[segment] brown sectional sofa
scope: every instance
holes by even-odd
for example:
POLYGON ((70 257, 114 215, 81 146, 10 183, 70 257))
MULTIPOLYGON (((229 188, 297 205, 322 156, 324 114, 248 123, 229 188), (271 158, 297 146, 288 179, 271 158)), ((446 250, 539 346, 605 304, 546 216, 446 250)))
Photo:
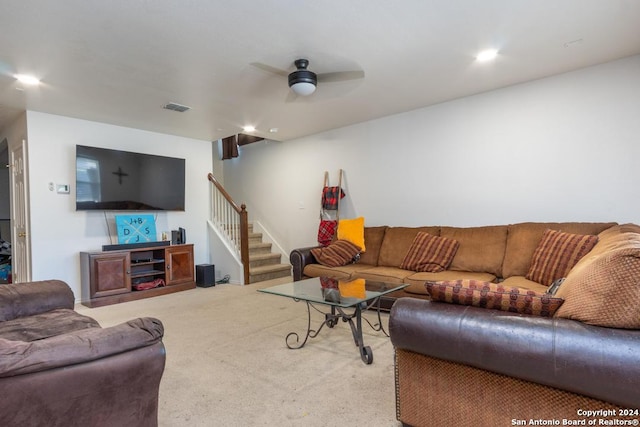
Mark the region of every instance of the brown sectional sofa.
POLYGON ((401 271, 396 267, 418 229, 398 227, 374 227, 365 231, 367 252, 360 263, 331 269, 316 265, 306 249, 291 252, 295 278, 326 274, 343 279, 359 277, 411 283, 392 306, 389 320, 389 333, 396 352, 395 363, 397 419, 407 426, 455 425, 460 426, 499 425, 531 425, 530 420, 543 420, 548 425, 563 425, 564 420, 578 420, 573 425, 585 425, 594 420, 600 425, 609 425, 616 420, 640 420, 640 262, 640 226, 632 224, 598 223, 523 223, 503 226, 463 228, 431 227, 426 229, 457 239, 461 243, 449 270, 439 273, 418 273, 401 271), (598 243, 570 271, 556 294, 565 301, 552 318, 468 306, 429 301, 424 281, 469 278, 500 281, 506 285, 544 292, 548 287, 525 279, 535 248, 547 228, 578 234, 598 234, 598 243), (631 410, 624 417, 617 410, 631 410), (586 411, 601 411, 598 416, 586 411), (602 412, 610 409, 615 416, 602 412))
POLYGON ((56 280, 0 285, 0 418, 4 426, 157 426, 159 387, 165 364, 165 349, 162 341, 164 329, 160 321, 153 318, 139 318, 113 327, 103 328, 93 319, 74 311, 74 295, 66 283, 56 280))
POLYGON ((310 252, 313 247, 294 249, 290 255, 294 281, 310 277, 325 276, 343 280, 359 278, 394 283, 408 283, 409 287, 390 295, 381 302, 383 308, 390 309, 396 298, 407 296, 429 299, 424 284, 427 281, 470 279, 485 281, 504 281, 505 286, 512 286, 544 292, 548 287, 525 279, 534 252, 545 230, 550 229, 579 234, 597 234, 616 225, 616 223, 529 223, 476 227, 455 227, 441 226, 419 227, 364 227, 366 252, 362 254, 359 262, 340 267, 329 267, 318 264, 310 252), (459 242, 459 247, 448 270, 436 273, 410 271, 399 268, 419 230, 438 236, 453 238, 459 242))

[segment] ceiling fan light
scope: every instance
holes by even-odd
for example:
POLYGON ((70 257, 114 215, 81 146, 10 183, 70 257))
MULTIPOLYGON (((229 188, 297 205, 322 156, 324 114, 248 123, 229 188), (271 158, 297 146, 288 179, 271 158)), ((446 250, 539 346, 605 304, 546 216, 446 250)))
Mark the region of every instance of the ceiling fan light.
POLYGON ((307 96, 312 94, 316 89, 316 85, 312 83, 306 82, 298 82, 290 86, 293 91, 297 94, 301 96, 307 96))
POLYGON ((288 75, 288 81, 289 87, 297 94, 301 96, 306 96, 310 95, 315 91, 317 82, 317 77, 315 73, 305 68, 307 64, 306 60, 298 60, 296 62, 297 70, 288 75))

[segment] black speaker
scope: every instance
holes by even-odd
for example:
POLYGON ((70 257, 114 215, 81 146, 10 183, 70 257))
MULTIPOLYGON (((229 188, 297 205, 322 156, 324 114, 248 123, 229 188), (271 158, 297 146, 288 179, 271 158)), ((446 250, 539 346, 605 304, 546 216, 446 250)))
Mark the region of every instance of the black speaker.
POLYGON ((201 264, 196 266, 196 285, 199 287, 208 287, 215 286, 215 265, 209 264, 201 264))
POLYGON ((186 242, 186 232, 184 228, 181 227, 177 230, 172 230, 171 233, 171 244, 174 245, 181 244, 185 244, 186 242))

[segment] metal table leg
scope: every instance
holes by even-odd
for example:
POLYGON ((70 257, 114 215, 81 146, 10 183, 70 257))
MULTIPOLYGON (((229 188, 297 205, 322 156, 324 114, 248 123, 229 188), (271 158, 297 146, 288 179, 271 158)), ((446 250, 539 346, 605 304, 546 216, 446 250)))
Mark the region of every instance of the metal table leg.
MULTIPOLYGON (((307 324, 307 330, 303 341, 300 344, 300 336, 295 332, 290 332, 285 339, 286 344, 289 349, 299 349, 304 347, 309 338, 315 338, 320 332, 325 325, 332 329, 341 318, 343 322, 348 322, 351 329, 354 341, 359 350, 362 359, 364 363, 369 364, 373 363, 373 354, 370 347, 364 345, 362 330, 362 313, 363 309, 369 309, 377 302, 375 301, 369 306, 364 303, 356 305, 353 313, 347 313, 341 307, 331 306, 330 312, 325 312, 320 310, 307 300, 306 303, 308 319, 307 324), (316 331, 311 328, 311 308, 323 314, 325 319, 316 331), (295 338, 295 344, 290 343, 291 337, 295 338)), ((377 331, 381 331, 388 336, 382 325, 379 308, 379 299, 377 300, 378 308, 378 324, 372 325, 366 317, 365 320, 371 328, 377 331)))

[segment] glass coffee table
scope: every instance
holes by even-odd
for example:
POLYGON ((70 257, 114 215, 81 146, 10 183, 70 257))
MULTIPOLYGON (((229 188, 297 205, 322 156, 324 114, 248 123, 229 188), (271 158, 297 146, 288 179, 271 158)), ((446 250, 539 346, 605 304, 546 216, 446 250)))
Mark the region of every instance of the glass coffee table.
POLYGON ((326 324, 330 329, 337 325, 339 320, 349 323, 355 343, 359 349, 361 357, 364 363, 369 364, 373 363, 373 354, 371 348, 363 344, 362 325, 363 318, 374 331, 381 331, 388 336, 383 327, 380 316, 380 297, 408 286, 407 284, 395 284, 358 279, 351 281, 343 281, 330 278, 318 277, 275 286, 259 290, 259 292, 287 297, 297 302, 302 301, 306 303, 308 316, 307 329, 304 339, 301 343, 297 332, 290 332, 285 339, 286 344, 289 349, 299 349, 305 346, 309 338, 315 338, 326 324), (311 308, 324 315, 324 322, 316 329, 311 329, 311 308), (374 324, 362 316, 363 310, 374 309, 377 314, 378 323, 374 324), (294 343, 289 343, 293 337, 294 343))

